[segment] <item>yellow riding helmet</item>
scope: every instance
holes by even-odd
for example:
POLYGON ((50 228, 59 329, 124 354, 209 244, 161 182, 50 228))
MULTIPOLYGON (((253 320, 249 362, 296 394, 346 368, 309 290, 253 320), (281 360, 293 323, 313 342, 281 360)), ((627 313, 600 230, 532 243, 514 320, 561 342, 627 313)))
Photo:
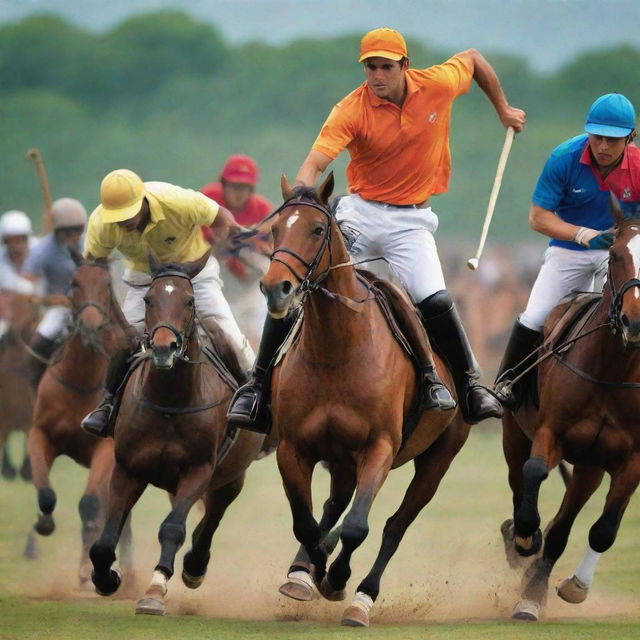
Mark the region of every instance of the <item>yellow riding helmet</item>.
POLYGON ((135 173, 127 169, 119 169, 111 172, 102 180, 100 191, 100 199, 102 207, 101 215, 104 222, 113 223, 124 221, 132 218, 140 211, 145 194, 144 181, 135 173))

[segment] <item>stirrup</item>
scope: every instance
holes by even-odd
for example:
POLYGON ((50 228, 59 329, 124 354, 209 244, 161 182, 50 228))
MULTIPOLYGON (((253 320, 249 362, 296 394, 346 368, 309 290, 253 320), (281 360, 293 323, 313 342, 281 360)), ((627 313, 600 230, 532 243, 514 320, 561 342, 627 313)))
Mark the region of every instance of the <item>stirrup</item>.
POLYGON ((427 380, 423 380, 422 401, 422 410, 429 410, 449 411, 455 409, 457 405, 455 400, 445 385, 440 382, 431 382, 427 380))
POLYGON ((263 399, 264 390, 261 382, 250 384, 242 386, 236 391, 230 403, 227 415, 228 423, 233 426, 260 433, 265 434, 269 432, 270 424, 270 413, 264 404, 263 399))

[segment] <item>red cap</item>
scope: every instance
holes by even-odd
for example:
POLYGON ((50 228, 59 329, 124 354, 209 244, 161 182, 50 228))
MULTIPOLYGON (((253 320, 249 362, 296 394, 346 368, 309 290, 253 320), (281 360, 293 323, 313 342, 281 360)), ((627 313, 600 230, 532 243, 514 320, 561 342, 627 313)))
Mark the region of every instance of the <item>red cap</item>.
POLYGON ((259 178, 259 172, 257 164, 251 157, 240 154, 229 156, 224 166, 220 178, 228 182, 240 183, 244 183, 256 186, 259 178))

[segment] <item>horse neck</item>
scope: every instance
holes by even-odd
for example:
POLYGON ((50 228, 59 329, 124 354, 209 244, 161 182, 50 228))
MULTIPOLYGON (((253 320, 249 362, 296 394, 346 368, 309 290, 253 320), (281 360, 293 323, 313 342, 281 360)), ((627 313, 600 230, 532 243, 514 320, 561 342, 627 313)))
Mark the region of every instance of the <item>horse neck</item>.
MULTIPOLYGON (((302 336, 305 352, 317 362, 331 363, 335 361, 344 362, 346 354, 362 348, 362 338, 370 335, 371 311, 371 302, 363 303, 361 311, 354 311, 338 300, 330 297, 320 291, 314 291, 309 297, 305 307, 302 336)), ((331 270, 321 286, 331 293, 356 301, 365 299, 368 293, 367 289, 357 277, 355 267, 345 266, 331 270)), ((348 262, 350 257, 336 227, 331 242, 331 267, 348 262)))
POLYGON ((66 381, 81 387, 89 387, 98 386, 104 378, 108 363, 108 357, 102 340, 101 345, 102 349, 98 350, 84 344, 79 332, 73 332, 65 343, 61 359, 54 364, 59 375, 66 381))
POLYGON ((147 363, 147 368, 143 383, 144 395, 151 401, 163 406, 189 406, 190 400, 198 391, 200 387, 199 382, 203 367, 194 363, 200 361, 201 353, 195 322, 194 327, 188 340, 188 344, 185 355, 189 362, 181 359, 176 361, 171 369, 165 370, 157 369, 151 362, 147 363))

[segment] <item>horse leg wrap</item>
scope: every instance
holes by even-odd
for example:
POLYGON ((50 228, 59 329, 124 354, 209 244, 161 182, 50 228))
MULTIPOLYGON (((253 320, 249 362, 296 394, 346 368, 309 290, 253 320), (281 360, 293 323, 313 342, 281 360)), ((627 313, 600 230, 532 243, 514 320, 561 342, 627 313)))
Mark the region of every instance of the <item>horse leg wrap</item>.
POLYGON ((87 494, 82 496, 79 502, 78 508, 81 519, 85 527, 93 527, 97 526, 97 522, 100 506, 99 498, 95 495, 87 494))
POLYGON ((609 510, 602 515, 591 528, 589 534, 589 545, 594 552, 602 553, 608 550, 614 543, 617 533, 620 519, 618 510, 609 510))
POLYGON ((540 523, 540 518, 537 506, 538 502, 538 496, 541 483, 548 475, 548 469, 547 464, 541 457, 532 457, 523 465, 523 482, 524 488, 522 501, 515 514, 514 520, 515 530, 515 535, 520 538, 530 538, 539 527, 540 523))
POLYGON ((50 515, 53 511, 56 505, 57 499, 54 491, 50 488, 44 488, 39 490, 38 495, 38 500, 39 508, 42 513, 46 515, 50 515))
POLYGON ((186 535, 186 528, 184 523, 163 522, 159 530, 158 538, 161 545, 161 557, 156 569, 164 572, 169 579, 173 575, 175 555, 184 542, 186 535))

